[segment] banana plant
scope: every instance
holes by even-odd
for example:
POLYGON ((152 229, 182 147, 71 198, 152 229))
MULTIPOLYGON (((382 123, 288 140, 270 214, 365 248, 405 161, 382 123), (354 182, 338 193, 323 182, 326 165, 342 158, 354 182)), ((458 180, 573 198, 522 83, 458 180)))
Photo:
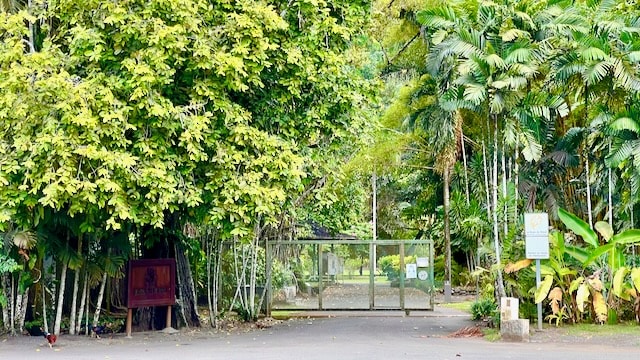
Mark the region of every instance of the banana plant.
MULTIPOLYGON (((628 269, 624 268, 625 260, 625 250, 627 246, 640 243, 640 229, 631 229, 615 234, 609 223, 600 221, 595 224, 595 231, 585 222, 574 215, 561 208, 557 211, 559 217, 566 227, 582 238, 586 246, 570 245, 565 246, 566 253, 581 263, 585 270, 591 267, 595 263, 599 264, 593 274, 585 279, 578 285, 576 298, 579 311, 583 312, 583 305, 591 295, 596 319, 600 322, 605 321, 607 313, 616 310, 612 308, 608 310, 606 304, 613 305, 614 301, 612 294, 624 300, 631 300, 633 286, 624 285, 628 269), (605 279, 604 285, 601 278, 605 279)), ((640 275, 637 271, 632 273, 632 280, 634 273, 640 275)), ((636 301, 635 308, 639 306, 636 301)))
POLYGON ((614 274, 617 270, 625 264, 625 260, 624 251, 626 246, 640 243, 640 229, 631 229, 615 235, 613 230, 607 222, 601 221, 597 222, 594 227, 598 233, 590 228, 588 224, 574 215, 561 208, 558 211, 558 216, 565 226, 583 239, 587 247, 583 247, 575 245, 566 245, 565 248, 566 253, 580 262, 585 269, 598 260, 605 259, 605 264, 610 275, 614 274), (598 236, 599 232, 602 241, 598 236))
POLYGON ((541 274, 545 277, 540 285, 535 289, 534 298, 535 303, 539 303, 548 298, 552 313, 548 319, 556 319, 556 326, 562 321, 568 318, 576 322, 578 314, 575 312, 576 306, 576 302, 573 293, 575 290, 575 286, 577 271, 566 264, 564 259, 566 248, 564 234, 558 231, 554 231, 550 233, 550 257, 541 264, 541 274), (552 289, 554 283, 557 285, 552 289))

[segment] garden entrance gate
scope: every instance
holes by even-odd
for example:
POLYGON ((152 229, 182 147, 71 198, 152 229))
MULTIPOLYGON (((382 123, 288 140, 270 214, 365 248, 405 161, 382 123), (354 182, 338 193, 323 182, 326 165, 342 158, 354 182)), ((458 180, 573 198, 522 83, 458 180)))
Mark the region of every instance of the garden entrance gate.
POLYGON ((403 310, 407 312, 414 310, 433 310, 434 289, 433 284, 433 243, 429 240, 381 240, 371 241, 332 239, 330 240, 313 240, 279 241, 267 243, 267 266, 268 282, 266 298, 268 315, 273 310, 403 310))

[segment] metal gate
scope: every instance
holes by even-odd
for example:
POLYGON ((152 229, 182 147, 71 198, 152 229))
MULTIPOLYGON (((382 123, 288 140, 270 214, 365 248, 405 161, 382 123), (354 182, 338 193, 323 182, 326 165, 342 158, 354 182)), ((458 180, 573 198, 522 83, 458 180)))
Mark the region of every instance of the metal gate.
POLYGON ((332 240, 305 240, 268 242, 267 247, 267 259, 266 263, 268 278, 266 302, 268 315, 273 310, 387 310, 433 310, 433 243, 429 240, 385 240, 367 241, 336 239, 332 240))

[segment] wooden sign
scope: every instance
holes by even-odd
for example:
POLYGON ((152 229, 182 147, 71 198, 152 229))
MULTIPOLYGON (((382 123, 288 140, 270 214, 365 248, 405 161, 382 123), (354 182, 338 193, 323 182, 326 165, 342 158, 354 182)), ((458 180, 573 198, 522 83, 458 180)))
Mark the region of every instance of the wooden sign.
POLYGON ((128 280, 127 305, 129 309, 148 306, 170 306, 175 304, 175 259, 144 259, 142 260, 133 260, 129 261, 128 280))

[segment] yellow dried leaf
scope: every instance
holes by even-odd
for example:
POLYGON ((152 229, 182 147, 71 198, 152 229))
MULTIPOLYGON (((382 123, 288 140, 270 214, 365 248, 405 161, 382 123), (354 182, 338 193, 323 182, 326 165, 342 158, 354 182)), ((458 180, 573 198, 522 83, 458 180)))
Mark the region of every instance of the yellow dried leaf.
POLYGON ((560 309, 560 304, 562 300, 562 294, 563 296, 562 289, 559 287, 554 287, 549 293, 548 298, 550 302, 552 308, 552 312, 554 315, 558 313, 560 309))
POLYGON ((592 288, 596 291, 598 292, 602 291, 603 286, 602 283, 599 278, 595 277, 590 277, 586 279, 588 280, 587 281, 592 288))
POLYGON ((521 260, 514 263, 510 263, 506 265, 504 271, 507 273, 511 273, 516 272, 520 270, 529 266, 534 261, 531 259, 523 259, 525 260, 521 260))
POLYGON ((576 295, 576 300, 578 309, 580 312, 584 312, 584 303, 588 300, 590 295, 588 286, 586 283, 582 283, 578 288, 576 295))
POLYGON ((608 312, 606 303, 603 296, 600 292, 594 292, 593 295, 593 304, 596 315, 597 322, 604 323, 607 321, 607 312, 608 312))

